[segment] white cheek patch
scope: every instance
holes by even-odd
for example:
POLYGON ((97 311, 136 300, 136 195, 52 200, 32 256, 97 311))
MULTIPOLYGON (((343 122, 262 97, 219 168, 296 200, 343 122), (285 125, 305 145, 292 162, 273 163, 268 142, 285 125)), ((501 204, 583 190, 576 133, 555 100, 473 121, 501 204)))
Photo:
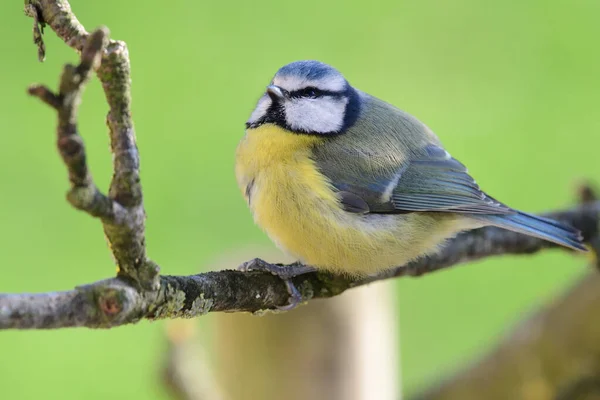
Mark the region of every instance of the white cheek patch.
POLYGON ((337 98, 329 96, 325 96, 320 98, 312 99, 302 98, 289 100, 285 105, 286 122, 292 130, 297 131, 321 133, 335 132, 342 128, 345 114, 345 109, 348 102, 348 98, 337 98))
POLYGON ((338 76, 332 75, 327 76, 325 79, 316 79, 314 80, 291 75, 286 75, 282 76, 276 76, 273 81, 273 84, 283 88, 286 90, 291 92, 309 87, 316 87, 323 91, 342 92, 346 87, 346 82, 343 76, 339 75, 338 76))
POLYGON ((255 108, 247 122, 249 123, 253 123, 257 121, 266 115, 267 111, 271 105, 272 101, 269 96, 265 94, 259 100, 255 108))

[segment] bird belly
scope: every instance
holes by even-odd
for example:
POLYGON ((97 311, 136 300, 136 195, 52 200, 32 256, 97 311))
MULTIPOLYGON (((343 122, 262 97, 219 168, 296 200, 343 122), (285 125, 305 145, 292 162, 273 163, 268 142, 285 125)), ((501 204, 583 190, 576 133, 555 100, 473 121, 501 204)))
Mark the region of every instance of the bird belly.
POLYGON ((434 218, 425 214, 412 214, 400 215, 386 214, 378 215, 374 214, 360 215, 348 213, 338 205, 316 195, 308 185, 304 186, 298 180, 293 186, 277 184, 276 182, 285 182, 283 176, 278 177, 268 173, 256 183, 252 206, 255 220, 280 248, 304 263, 320 269, 357 276, 371 274, 396 266, 401 266, 418 257, 436 251, 441 243, 458 231, 454 218, 434 218), (415 231, 415 225, 420 225, 421 229, 415 231), (287 186, 285 191, 281 190, 282 186, 287 186))
POLYGON ((254 136, 257 132, 249 132, 238 148, 236 173, 241 190, 245 193, 256 222, 281 249, 308 265, 321 269, 358 276, 370 274, 396 266, 402 265, 418 257, 435 251, 444 240, 461 230, 455 214, 435 215, 424 213, 398 214, 355 214, 344 211, 328 179, 320 173, 310 156, 310 146, 298 146, 291 154, 292 143, 282 143, 290 137, 297 136, 285 132, 281 141, 270 140, 269 136, 279 135, 276 131, 264 130, 261 136, 254 136), (272 146, 281 146, 278 152, 272 146))

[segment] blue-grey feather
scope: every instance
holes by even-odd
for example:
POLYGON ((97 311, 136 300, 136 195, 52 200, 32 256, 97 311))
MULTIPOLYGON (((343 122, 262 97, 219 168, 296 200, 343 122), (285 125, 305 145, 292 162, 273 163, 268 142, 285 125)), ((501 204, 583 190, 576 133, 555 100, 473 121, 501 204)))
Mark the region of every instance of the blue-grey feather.
POLYGON ((443 148, 435 145, 427 145, 420 157, 410 161, 393 192, 391 200, 397 210, 410 211, 432 211, 474 213, 506 214, 514 212, 510 208, 486 195, 468 173, 467 168, 457 160, 449 156, 443 148))
POLYGON ((311 80, 315 80, 322 79, 328 76, 341 75, 336 69, 324 63, 313 60, 304 60, 302 61, 297 61, 286 65, 279 69, 276 75, 283 76, 287 75, 290 76, 294 76, 311 80))
POLYGON ((488 224, 536 237, 577 250, 587 251, 582 242, 582 238, 580 232, 573 228, 563 223, 542 217, 518 211, 514 214, 508 215, 490 215, 477 218, 488 224))

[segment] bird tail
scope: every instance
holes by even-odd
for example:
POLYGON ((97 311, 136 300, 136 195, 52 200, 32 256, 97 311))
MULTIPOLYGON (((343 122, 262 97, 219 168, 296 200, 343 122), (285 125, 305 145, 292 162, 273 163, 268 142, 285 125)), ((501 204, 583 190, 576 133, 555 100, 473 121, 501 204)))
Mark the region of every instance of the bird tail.
POLYGON ((484 220, 491 225, 535 237, 561 245, 576 250, 583 251, 587 251, 582 241, 581 232, 565 224, 546 218, 517 211, 515 214, 501 215, 487 215, 484 220))

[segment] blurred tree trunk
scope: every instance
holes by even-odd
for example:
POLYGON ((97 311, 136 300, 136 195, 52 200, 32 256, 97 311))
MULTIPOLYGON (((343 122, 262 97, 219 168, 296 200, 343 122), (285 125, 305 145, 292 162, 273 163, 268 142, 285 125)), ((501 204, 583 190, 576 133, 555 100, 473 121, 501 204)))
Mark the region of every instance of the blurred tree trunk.
POLYGON ((433 389, 419 396, 419 400, 507 400, 600 400, 600 274, 592 273, 585 276, 564 295, 539 311, 531 318, 526 320, 494 350, 480 361, 433 389))
POLYGON ((400 399, 398 356, 398 337, 396 300, 393 289, 393 283, 385 282, 351 290, 336 298, 310 302, 286 314, 258 317, 246 314, 221 314, 212 316, 217 328, 213 340, 217 357, 215 374, 218 378, 221 387, 230 400, 373 400, 396 400, 400 399))
POLYGON ((165 360, 161 370, 162 379, 167 390, 173 399, 184 400, 227 400, 223 393, 223 391, 214 377, 209 356, 205 350, 205 346, 200 339, 197 321, 191 320, 174 320, 167 323, 167 349, 164 356, 165 360))

